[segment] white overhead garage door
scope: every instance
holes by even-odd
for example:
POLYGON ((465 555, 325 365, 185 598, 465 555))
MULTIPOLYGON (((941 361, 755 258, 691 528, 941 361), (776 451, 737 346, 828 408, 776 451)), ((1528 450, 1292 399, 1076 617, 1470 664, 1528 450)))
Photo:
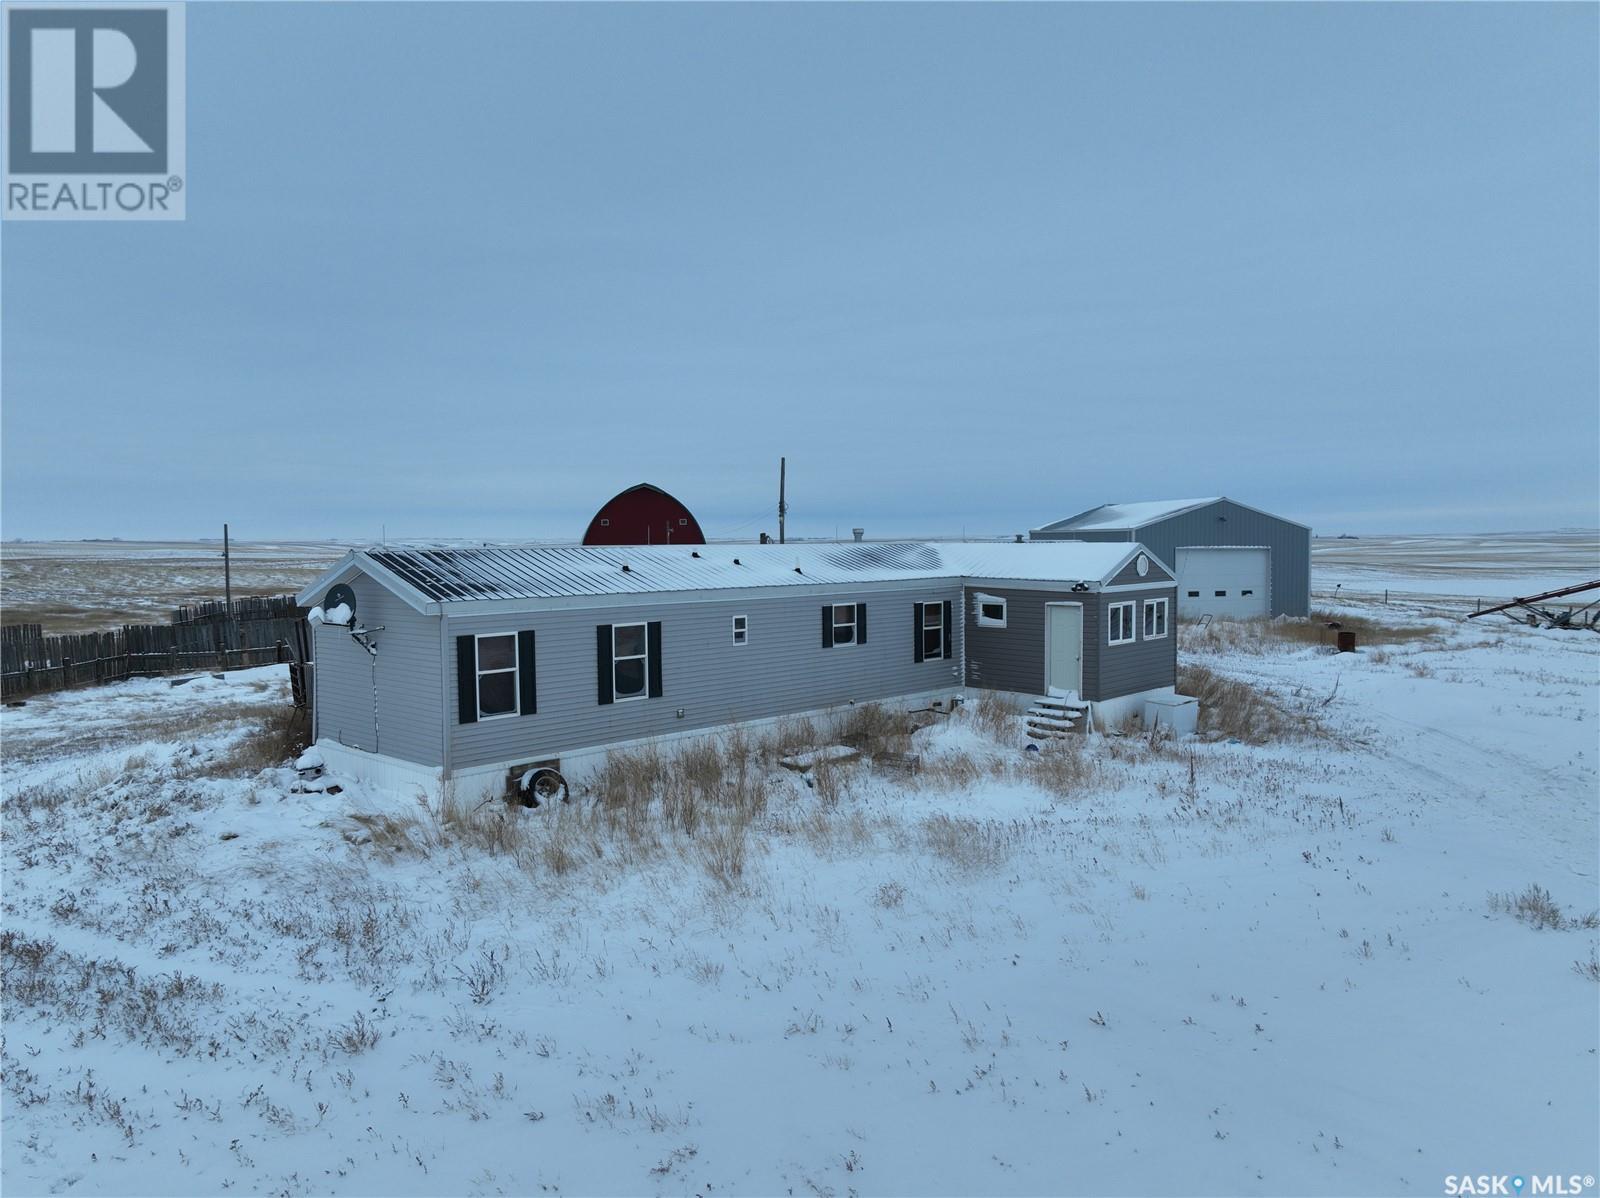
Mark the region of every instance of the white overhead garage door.
POLYGON ((1188 618, 1197 618, 1208 613, 1219 617, 1242 619, 1267 616, 1269 612, 1269 580, 1270 550, 1266 548, 1179 547, 1176 551, 1179 615, 1188 618))

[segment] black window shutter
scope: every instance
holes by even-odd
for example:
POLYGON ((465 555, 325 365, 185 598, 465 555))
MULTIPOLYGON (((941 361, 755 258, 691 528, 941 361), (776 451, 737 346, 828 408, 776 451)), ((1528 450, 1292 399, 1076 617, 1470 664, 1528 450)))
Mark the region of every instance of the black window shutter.
POLYGON ((952 601, 946 600, 943 604, 943 627, 944 649, 943 655, 945 659, 953 659, 953 644, 954 632, 952 620, 953 610, 952 601))
POLYGON ((536 644, 535 631, 525 630, 518 633, 519 701, 520 715, 527 715, 537 713, 536 663, 536 644))
POLYGON ((661 697, 663 693, 662 674, 662 625, 660 621, 651 621, 647 626, 648 666, 648 697, 661 697))
POLYGON ((822 648, 833 648, 833 609, 831 605, 824 605, 821 610, 822 618, 822 648))
POLYGON ((867 612, 865 603, 857 603, 856 608, 856 615, 857 643, 864 644, 867 640, 867 612))
POLYGON ((598 703, 602 705, 610 704, 614 702, 612 625, 598 625, 596 630, 597 646, 598 703))
POLYGON ((913 604, 914 614, 914 662, 919 663, 923 662, 925 658, 923 640, 924 604, 917 602, 913 604))
POLYGON ((456 637, 458 697, 458 721, 462 724, 477 722, 476 659, 475 637, 470 634, 456 637))

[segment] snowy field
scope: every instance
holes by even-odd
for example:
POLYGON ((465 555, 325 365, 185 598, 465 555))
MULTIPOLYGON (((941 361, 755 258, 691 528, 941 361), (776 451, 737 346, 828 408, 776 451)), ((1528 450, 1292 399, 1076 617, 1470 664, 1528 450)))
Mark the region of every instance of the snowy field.
POLYGON ((1450 1174, 1597 1173, 1599 965, 1595 930, 1600 636, 1426 619, 1397 604, 1348 611, 1413 627, 1390 637, 1368 631, 1354 656, 1235 625, 1184 634, 1183 659, 1233 696, 1211 715, 1262 744, 1218 735, 1178 744, 1107 735, 1027 754, 1014 717, 974 706, 913 736, 926 768, 913 779, 858 763, 803 780, 772 765, 773 746, 663 768, 657 803, 619 773, 606 801, 581 794, 565 809, 460 811, 357 788, 308 793, 281 764, 284 678, 276 667, 172 686, 160 679, 55 695, 4 712, 4 1193, 183 1194, 1441 1194, 1450 1174))
POLYGON ((1481 601, 1486 606, 1516 597, 1524 597, 1600 578, 1600 529, 1543 533, 1366 536, 1358 539, 1316 538, 1312 545, 1313 590, 1319 598, 1331 598, 1335 589, 1362 597, 1379 597, 1386 590, 1416 598, 1432 598, 1449 607, 1481 601))
MULTIPOLYGON (((224 597, 222 545, 218 542, 8 542, 0 547, 0 589, 4 596, 4 623, 41 623, 47 633, 76 633, 113 629, 127 623, 167 622, 177 605, 224 597)), ((233 595, 276 595, 291 592, 311 581, 348 547, 329 543, 234 543, 230 547, 233 595)))

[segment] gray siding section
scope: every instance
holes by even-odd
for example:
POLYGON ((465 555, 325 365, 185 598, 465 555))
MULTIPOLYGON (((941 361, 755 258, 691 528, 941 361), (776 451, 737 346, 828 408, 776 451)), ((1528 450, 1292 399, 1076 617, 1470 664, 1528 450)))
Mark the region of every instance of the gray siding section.
POLYGON ((1140 576, 1137 569, 1137 557, 1129 561, 1110 581, 1110 585, 1131 585, 1150 584, 1173 581, 1174 575, 1156 560, 1147 554, 1148 561, 1147 572, 1144 576, 1140 576))
POLYGON ((582 748, 787 714, 856 701, 863 702, 959 686, 959 641, 954 659, 914 662, 912 603, 949 600, 959 608, 961 591, 947 583, 751 600, 732 597, 683 603, 641 604, 503 615, 448 617, 445 630, 452 646, 455 635, 531 630, 537 633, 538 713, 466 724, 457 721, 453 663, 444 696, 451 732, 451 769, 541 759, 582 748), (596 625, 661 620, 663 696, 601 705, 597 696, 596 625), (868 613, 868 643, 824 649, 821 645, 821 609, 826 603, 865 601, 868 613), (731 616, 748 616, 749 640, 743 647, 732 644, 731 616))
POLYGON ((1093 651, 1086 642, 1084 661, 1095 660, 1096 690, 1084 696, 1090 699, 1103 700, 1162 687, 1176 686, 1176 631, 1174 625, 1177 601, 1176 587, 1169 585, 1138 592, 1125 592, 1096 596, 1098 614, 1093 651), (1111 603, 1135 601, 1135 628, 1139 638, 1133 642, 1113 645, 1107 643, 1109 621, 1105 610, 1111 603), (1168 600, 1168 631, 1165 637, 1152 640, 1143 639, 1143 604, 1144 600, 1161 598, 1168 600))
POLYGON ((967 686, 1040 695, 1045 693, 1045 607, 1050 602, 1081 602, 1084 610, 1083 698, 1098 701, 1176 684, 1176 637, 1170 621, 1176 610, 1176 588, 1170 585, 1110 594, 1020 589, 975 584, 972 589, 1007 599, 1007 628, 999 629, 978 627, 970 594, 965 603, 966 677, 967 686), (1142 637, 1142 612, 1136 607, 1136 625, 1141 635, 1134 643, 1107 645, 1107 604, 1164 597, 1169 600, 1169 632, 1165 638, 1146 642, 1142 637))
MULTIPOLYGON (((991 585, 973 585, 965 600, 966 686, 1039 695, 1045 692, 1044 669, 1045 603, 1062 600, 1085 601, 1085 625, 1094 596, 1051 591, 1012 589, 991 585), (1003 629, 978 627, 974 609, 973 590, 1007 600, 1007 627, 1003 629)), ((1090 669, 1085 660, 1085 687, 1090 669)))
POLYGON ((379 649, 376 658, 368 654, 343 626, 319 625, 315 633, 317 735, 348 746, 431 766, 442 765, 443 715, 440 699, 441 662, 438 617, 419 614, 395 595, 363 574, 348 580, 357 595, 357 623, 371 629, 383 627, 372 636, 379 649))
POLYGON ((1124 530, 1066 530, 1057 534, 1041 534, 1040 540, 1054 539, 1109 542, 1137 540, 1174 569, 1179 546, 1266 546, 1271 550, 1270 609, 1273 615, 1303 616, 1309 614, 1310 586, 1310 530, 1223 499, 1216 503, 1163 520, 1132 533, 1124 530))

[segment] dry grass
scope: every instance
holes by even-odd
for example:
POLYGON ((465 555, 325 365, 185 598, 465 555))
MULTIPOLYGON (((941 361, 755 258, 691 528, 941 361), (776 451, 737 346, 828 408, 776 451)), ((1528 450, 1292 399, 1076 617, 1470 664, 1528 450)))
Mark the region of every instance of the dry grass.
POLYGON ((309 720, 307 713, 285 702, 243 709, 250 714, 246 717, 257 721, 248 734, 223 753, 210 759, 196 772, 197 776, 218 777, 252 777, 262 770, 291 764, 309 745, 309 720))
POLYGON ((1536 929, 1545 930, 1594 930, 1600 927, 1600 912, 1593 912, 1580 916, 1569 915, 1553 899, 1550 892, 1537 884, 1531 884, 1520 894, 1504 893, 1488 895, 1488 905, 1491 911, 1508 914, 1536 929))
POLYGON ((1341 630, 1353 632, 1361 649, 1408 644, 1424 645, 1443 638, 1443 629, 1437 625, 1388 623, 1359 615, 1315 611, 1307 618, 1278 617, 1272 620, 1214 620, 1203 625, 1186 622, 1179 627, 1180 649, 1185 653, 1231 652, 1262 653, 1285 647, 1321 647, 1333 652, 1336 646, 1337 631, 1328 626, 1336 622, 1341 630))
POLYGON ((1220 739, 1232 739, 1255 745, 1284 740, 1317 738, 1326 735, 1325 726, 1317 714, 1317 701, 1287 696, 1220 673, 1202 665, 1180 664, 1177 676, 1178 693, 1199 699, 1199 732, 1204 736, 1220 739))
POLYGON ((1022 711, 1015 702, 1007 696, 995 691, 981 690, 967 709, 974 726, 994 740, 1002 742, 1014 738, 1018 730, 1017 721, 1022 711))
POLYGON ((1026 753, 1025 775, 1041 789, 1058 798, 1078 797, 1082 795, 1099 780, 1100 766, 1093 756, 1085 752, 1083 738, 1075 737, 1069 739, 1046 742, 1038 753, 1026 753))
POLYGON ((510 859, 531 872, 560 876, 603 860, 621 865, 672 856, 697 863, 711 879, 730 889, 737 886, 746 869, 751 828, 767 811, 773 784, 768 758, 777 750, 739 734, 687 742, 671 753, 652 746, 611 754, 593 780, 567 804, 551 803, 535 812, 496 798, 472 803, 461 801, 448 784, 439 803, 426 806, 420 820, 364 819, 374 843, 397 852, 418 844, 425 850, 461 846, 510 859))
POLYGON ((924 819, 919 827, 922 847, 947 864, 966 872, 992 872, 1005 864, 1013 849, 1012 840, 1005 828, 992 822, 939 814, 924 819))

